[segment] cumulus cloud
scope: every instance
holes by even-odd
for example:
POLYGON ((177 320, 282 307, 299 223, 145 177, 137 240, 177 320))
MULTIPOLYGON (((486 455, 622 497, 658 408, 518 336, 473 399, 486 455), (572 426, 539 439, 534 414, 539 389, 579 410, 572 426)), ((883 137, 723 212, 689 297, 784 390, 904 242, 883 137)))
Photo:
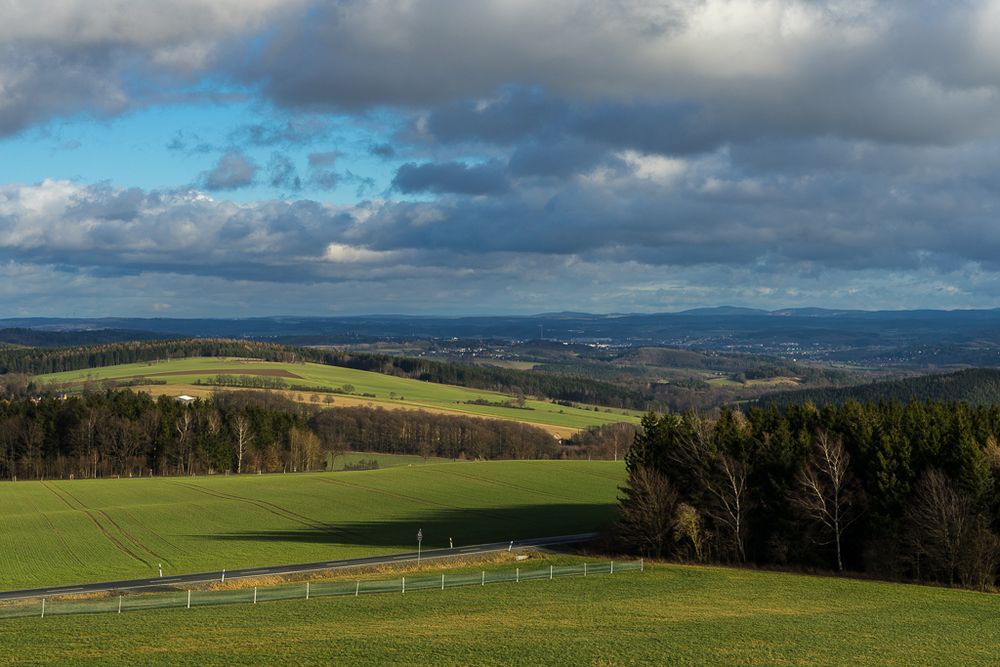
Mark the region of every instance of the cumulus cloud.
MULTIPOLYGON (((209 190, 230 190, 251 186, 260 167, 244 153, 236 149, 231 149, 222 155, 214 167, 203 175, 202 182, 205 188, 209 190)), ((284 165, 274 165, 280 171, 284 165)))
POLYGON ((248 38, 276 16, 299 12, 304 3, 297 0, 184 0, 168 3, 144 2, 137 3, 124 0, 41 0, 30 3, 3 3, 0 14, 0 136, 12 134, 55 117, 87 113, 105 117, 178 94, 210 72, 234 39, 248 38))

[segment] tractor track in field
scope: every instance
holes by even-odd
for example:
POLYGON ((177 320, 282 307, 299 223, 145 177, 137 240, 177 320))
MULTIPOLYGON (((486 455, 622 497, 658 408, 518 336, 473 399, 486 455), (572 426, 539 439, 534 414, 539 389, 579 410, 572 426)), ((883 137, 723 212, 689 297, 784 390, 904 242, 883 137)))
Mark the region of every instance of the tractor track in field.
POLYGON ((568 502, 575 502, 575 499, 535 488, 520 485, 512 483, 453 471, 453 470, 436 469, 432 472, 459 477, 482 483, 491 484, 497 486, 549 497, 568 502))
MULTIPOLYGON (((324 479, 320 479, 320 481, 337 486, 344 486, 361 490, 398 499, 450 510, 462 510, 467 508, 447 504, 429 500, 396 492, 364 486, 359 484, 336 480, 324 479)), ((500 519, 500 515, 489 512, 483 512, 484 515, 500 519)))
MULTIPOLYGON (((121 525, 104 510, 100 509, 94 509, 94 511, 100 514, 126 538, 142 551, 155 558, 164 562, 170 563, 170 561, 147 546, 139 539, 121 525)), ((90 509, 68 490, 62 489, 63 492, 82 507, 89 511, 90 509)))
POLYGON ((46 513, 42 512, 35 501, 29 495, 28 500, 34 508, 36 513, 42 516, 66 551, 77 564, 83 566, 83 562, 76 553, 70 546, 61 532, 52 522, 49 518, 46 513))
POLYGON ((41 484, 51 492, 65 504, 70 510, 84 514, 98 529, 105 537, 110 542, 120 551, 131 558, 148 566, 152 564, 136 553, 125 544, 114 536, 85 506, 76 507, 59 492, 54 489, 48 482, 42 481, 41 484))
MULTIPOLYGON (((173 549, 181 551, 179 547, 166 538, 161 534, 146 527, 146 530, 157 539, 161 541, 173 549)), ((135 524, 144 524, 135 515, 124 507, 120 507, 119 511, 123 514, 131 519, 135 524)), ((164 562, 170 562, 165 560, 164 562)))
POLYGON ((171 483, 220 499, 242 502, 251 505, 280 518, 293 521, 308 528, 321 530, 330 533, 339 533, 356 538, 363 537, 347 529, 336 527, 297 513, 270 502, 235 495, 190 484, 175 481, 171 483))

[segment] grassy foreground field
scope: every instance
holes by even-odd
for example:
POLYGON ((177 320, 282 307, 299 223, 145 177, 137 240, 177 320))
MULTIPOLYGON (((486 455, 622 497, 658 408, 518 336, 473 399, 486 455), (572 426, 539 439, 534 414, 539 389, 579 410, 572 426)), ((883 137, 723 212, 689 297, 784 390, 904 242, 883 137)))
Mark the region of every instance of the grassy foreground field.
POLYGON ((430 591, 297 601, 95 615, 12 619, 0 622, 0 664, 187 665, 386 665, 702 665, 989 665, 996 664, 1000 642, 1000 596, 958 590, 718 568, 659 565, 645 572, 430 591))
POLYGON ((253 476, 23 482, 0 484, 0 590, 154 576, 161 562, 167 575, 211 570, 347 558, 414 549, 417 529, 423 529, 425 548, 446 547, 450 536, 460 545, 591 531, 614 519, 617 488, 626 477, 623 463, 576 461, 521 461, 513 462, 462 462, 393 467, 374 471, 253 476))
POLYGON ((503 403, 514 398, 505 394, 391 376, 370 372, 311 363, 283 363, 244 359, 220 358, 190 358, 175 360, 129 364, 36 376, 37 382, 64 388, 80 388, 87 381, 120 380, 143 377, 165 382, 179 394, 199 380, 205 382, 218 375, 236 375, 257 376, 279 379, 290 386, 319 389, 339 389, 346 385, 352 385, 354 396, 332 394, 333 405, 357 405, 359 401, 392 407, 420 408, 574 429, 624 421, 637 423, 640 415, 632 411, 593 409, 563 406, 545 401, 527 400, 523 409, 496 405, 475 405, 468 401, 503 403))

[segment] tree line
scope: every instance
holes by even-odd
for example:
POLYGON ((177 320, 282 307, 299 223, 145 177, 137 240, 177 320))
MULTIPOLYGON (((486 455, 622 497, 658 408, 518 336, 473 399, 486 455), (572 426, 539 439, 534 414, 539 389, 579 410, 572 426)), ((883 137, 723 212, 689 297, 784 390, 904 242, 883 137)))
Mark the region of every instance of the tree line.
POLYGON ((812 402, 816 404, 842 403, 852 399, 861 402, 874 402, 888 400, 907 402, 912 400, 925 401, 958 401, 979 405, 1000 404, 1000 369, 978 368, 943 374, 932 374, 916 377, 885 380, 846 387, 834 387, 796 390, 765 395, 761 399, 762 404, 772 402, 779 406, 812 402))
POLYGON ((997 586, 1000 551, 1000 406, 974 406, 963 403, 886 401, 875 403, 848 402, 819 408, 811 404, 723 411, 716 419, 693 414, 647 414, 627 456, 628 480, 622 491, 618 536, 625 546, 647 555, 705 562, 725 562, 855 571, 888 578, 926 580, 986 589, 997 586))
MULTIPOLYGON (((332 459, 347 450, 457 458, 552 458, 565 455, 556 440, 540 428, 509 421, 359 407, 322 409, 304 406, 268 392, 217 392, 211 397, 186 404, 170 397, 151 398, 148 394, 109 390, 69 396, 0 399, 0 479, 91 478, 98 477, 300 471, 332 468, 332 459)), ((566 451, 580 455, 576 447, 566 451)))

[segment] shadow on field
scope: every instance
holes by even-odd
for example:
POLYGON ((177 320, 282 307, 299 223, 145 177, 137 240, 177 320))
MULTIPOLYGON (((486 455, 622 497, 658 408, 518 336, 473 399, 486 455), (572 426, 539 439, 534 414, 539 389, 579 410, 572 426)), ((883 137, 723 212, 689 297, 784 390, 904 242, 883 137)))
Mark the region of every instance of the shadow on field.
POLYGON ((516 506, 482 509, 442 509, 423 511, 408 518, 365 522, 346 522, 276 530, 255 530, 199 536, 203 538, 225 541, 305 543, 397 547, 415 550, 417 530, 423 531, 423 549, 447 548, 451 537, 455 548, 468 545, 598 531, 609 526, 616 519, 616 506, 612 504, 553 504, 516 506))

